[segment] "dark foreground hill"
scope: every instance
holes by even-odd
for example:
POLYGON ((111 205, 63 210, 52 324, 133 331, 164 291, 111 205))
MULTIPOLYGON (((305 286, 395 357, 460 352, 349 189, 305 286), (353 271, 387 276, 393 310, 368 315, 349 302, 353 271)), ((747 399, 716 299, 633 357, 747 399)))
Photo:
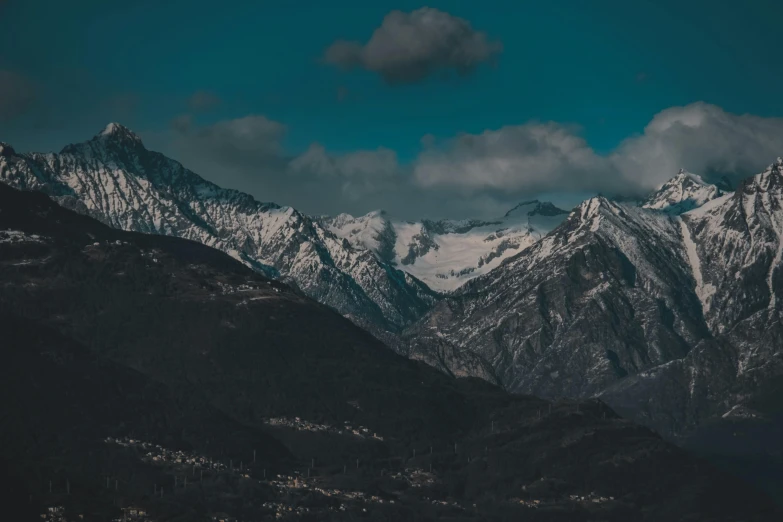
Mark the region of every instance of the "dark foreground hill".
POLYGON ((32 514, 49 505, 65 505, 69 516, 83 514, 85 520, 106 520, 133 503, 147 509, 155 520, 207 520, 209 513, 224 512, 241 520, 287 519, 298 520, 673 520, 778 521, 781 515, 764 496, 630 422, 597 401, 549 403, 532 397, 512 395, 475 378, 455 380, 421 363, 400 357, 332 310, 254 272, 222 253, 189 241, 117 231, 58 206, 40 193, 23 193, 0 184, 0 390, 0 459, 2 476, 14 485, 6 506, 32 514))

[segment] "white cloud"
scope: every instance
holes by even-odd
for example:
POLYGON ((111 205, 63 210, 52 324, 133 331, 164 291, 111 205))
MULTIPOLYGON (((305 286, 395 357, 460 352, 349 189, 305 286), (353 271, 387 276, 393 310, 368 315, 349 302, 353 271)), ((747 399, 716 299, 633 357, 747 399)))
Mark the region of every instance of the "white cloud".
POLYGON ((263 165, 271 161, 277 161, 284 155, 282 140, 287 130, 285 125, 261 115, 250 115, 242 118, 220 121, 211 125, 197 126, 190 115, 182 115, 172 122, 173 133, 172 146, 188 159, 208 160, 214 163, 244 168, 263 165))
POLYGON ((300 156, 288 155, 283 144, 287 126, 258 114, 201 126, 187 115, 176 120, 162 149, 194 170, 221 184, 250 192, 263 200, 292 205, 306 212, 359 214, 381 207, 404 218, 437 217, 495 217, 522 200, 540 196, 565 204, 597 193, 639 195, 667 181, 682 167, 700 174, 749 174, 758 172, 783 153, 783 119, 731 114, 711 104, 695 103, 687 106, 670 108, 656 115, 639 135, 627 138, 613 152, 604 155, 596 153, 581 135, 579 127, 550 122, 534 122, 441 139, 428 135, 421 138, 421 152, 410 165, 400 165, 396 152, 382 147, 336 154, 315 142, 300 156))
POLYGON ((700 102, 681 107, 669 108, 656 115, 641 135, 627 138, 609 155, 598 155, 579 134, 577 128, 554 123, 530 123, 487 131, 480 134, 463 134, 439 144, 430 137, 422 141, 424 149, 417 159, 414 169, 416 182, 422 187, 450 187, 472 192, 490 189, 513 193, 535 193, 545 191, 584 191, 630 193, 653 189, 669 179, 681 168, 700 173, 733 175, 756 173, 778 156, 783 148, 783 118, 766 118, 757 116, 731 114, 716 106, 700 102))
POLYGON ((386 148, 380 147, 375 150, 361 150, 339 155, 329 154, 321 144, 315 143, 310 146, 306 152, 292 160, 289 165, 289 170, 299 176, 313 176, 322 180, 332 180, 340 185, 342 192, 351 199, 356 199, 368 194, 378 192, 390 183, 394 182, 400 171, 396 152, 386 148))
POLYGON ((446 186, 455 187, 474 192, 489 189, 513 192, 526 191, 532 193, 549 190, 558 187, 569 190, 595 189, 600 190, 615 189, 626 182, 604 157, 599 156, 577 132, 576 128, 549 122, 509 126, 475 135, 463 134, 442 143, 435 142, 431 137, 423 141, 424 150, 417 159, 414 170, 415 181, 422 187, 446 186))
POLYGON ((647 189, 656 187, 671 177, 680 167, 696 173, 737 174, 748 174, 758 172, 783 152, 783 118, 767 118, 758 116, 732 114, 714 105, 698 102, 686 106, 669 108, 657 114, 647 126, 642 135, 626 139, 610 157, 617 168, 641 187, 647 189))

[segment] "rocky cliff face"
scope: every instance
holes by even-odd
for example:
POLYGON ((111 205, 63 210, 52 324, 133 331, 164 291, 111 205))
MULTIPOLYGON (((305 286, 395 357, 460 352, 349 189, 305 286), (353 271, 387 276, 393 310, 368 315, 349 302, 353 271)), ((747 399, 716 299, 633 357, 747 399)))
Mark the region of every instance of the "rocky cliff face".
POLYGON ((618 204, 598 196, 575 208, 564 224, 542 240, 486 276, 476 279, 436 306, 424 320, 409 332, 416 339, 411 354, 424 357, 422 339, 433 336, 474 352, 494 368, 501 382, 512 390, 546 396, 590 396, 626 376, 686 355, 691 345, 708 334, 701 321, 697 298, 682 289, 690 284, 687 261, 678 247, 678 227, 667 217, 618 204))
POLYGON ((763 172, 744 181, 735 193, 723 196, 681 216, 683 247, 689 257, 694 292, 698 298, 709 336, 695 345, 685 358, 640 374, 607 390, 604 396, 624 411, 638 410, 637 417, 665 433, 683 435, 710 418, 732 420, 741 415, 764 422, 780 412, 760 412, 751 404, 783 376, 783 329, 781 325, 783 281, 783 162, 780 158, 763 172))
POLYGON ((65 147, 59 154, 17 154, 9 145, 2 145, 0 153, 0 180, 17 188, 43 191, 66 207, 88 215, 119 229, 191 239, 223 251, 258 271, 293 284, 309 296, 332 307, 382 338, 389 337, 425 313, 435 298, 434 294, 418 280, 383 261, 371 251, 353 246, 312 219, 291 208, 257 201, 247 194, 218 187, 161 154, 148 151, 134 133, 119 124, 110 124, 90 141, 65 147))

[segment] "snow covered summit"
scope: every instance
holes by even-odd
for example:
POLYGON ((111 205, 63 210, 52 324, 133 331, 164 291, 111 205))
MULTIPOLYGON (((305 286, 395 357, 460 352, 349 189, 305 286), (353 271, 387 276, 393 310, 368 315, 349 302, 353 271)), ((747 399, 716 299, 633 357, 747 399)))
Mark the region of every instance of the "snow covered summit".
POLYGON ((109 123, 100 133, 93 138, 94 140, 103 139, 108 139, 113 140, 116 142, 123 142, 132 143, 138 145, 142 145, 142 141, 140 137, 128 128, 118 123, 109 123))
POLYGON ((642 203, 642 207, 647 209, 663 211, 670 214, 680 214, 701 206, 707 202, 721 196, 722 192, 717 186, 704 181, 699 175, 681 169, 677 175, 665 183, 642 203))

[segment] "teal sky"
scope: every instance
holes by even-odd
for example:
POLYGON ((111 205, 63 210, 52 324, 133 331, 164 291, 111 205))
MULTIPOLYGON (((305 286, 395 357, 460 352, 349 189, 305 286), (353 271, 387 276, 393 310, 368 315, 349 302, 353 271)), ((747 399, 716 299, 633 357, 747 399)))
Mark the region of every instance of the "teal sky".
MULTIPOLYGON (((287 126, 283 144, 287 155, 298 155, 315 141, 334 154, 383 147, 395 150, 403 167, 416 159, 424 134, 444 138, 538 120, 574 124, 596 153, 608 154, 626 138, 641 133, 655 115, 666 108, 702 101, 732 113, 770 118, 783 116, 783 70, 780 40, 783 3, 773 1, 717 2, 702 0, 626 0, 472 1, 462 0, 430 1, 427 5, 468 21, 474 29, 504 44, 496 64, 481 64, 470 76, 433 77, 406 85, 388 85, 375 73, 363 70, 344 71, 318 61, 326 48, 338 38, 366 42, 390 10, 409 12, 426 4, 401 0, 389 2, 291 0, 281 1, 114 1, 0 0, 0 68, 23 77, 34 94, 22 108, 0 119, 0 139, 22 150, 59 150, 64 144, 89 138, 110 121, 118 121, 167 148, 163 136, 177 117, 189 112, 200 127, 249 115, 263 115, 287 126), (187 101, 197 91, 209 91, 221 101, 209 111, 192 112, 187 101)), ((188 165, 188 157, 175 157, 188 165)))

